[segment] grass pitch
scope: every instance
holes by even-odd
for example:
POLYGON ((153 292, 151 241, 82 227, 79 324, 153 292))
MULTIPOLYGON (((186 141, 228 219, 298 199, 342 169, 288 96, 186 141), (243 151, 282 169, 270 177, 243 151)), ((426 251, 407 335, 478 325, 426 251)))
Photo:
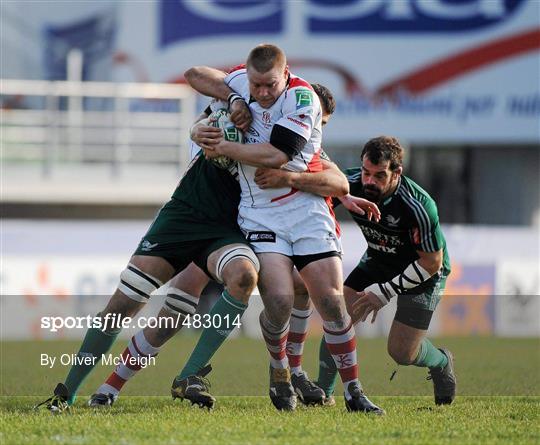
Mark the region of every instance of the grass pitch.
MULTIPOLYGON (((395 367, 386 354, 384 339, 359 339, 359 355, 361 379, 370 397, 388 411, 384 419, 346 413, 341 396, 334 408, 299 408, 295 413, 278 413, 267 398, 267 358, 263 342, 239 338, 228 341, 213 359, 214 370, 209 376, 213 384, 212 391, 218 398, 216 409, 211 412, 192 407, 186 402, 172 401, 168 393, 172 379, 186 359, 196 340, 196 336, 180 336, 163 348, 155 366, 147 368, 126 385, 123 395, 111 410, 97 412, 84 406, 88 397, 110 372, 110 368, 99 366, 81 389, 81 394, 71 413, 63 416, 52 416, 47 412, 34 412, 31 406, 49 395, 57 382, 63 380, 68 368, 59 365, 49 370, 39 365, 40 353, 59 354, 76 352, 78 342, 1 342, 1 363, 0 444, 48 444, 55 443, 100 444, 179 443, 240 444, 257 443, 280 444, 402 443, 406 444, 437 443, 535 443, 540 443, 540 343, 538 339, 462 338, 436 339, 434 344, 447 346, 455 353, 459 396, 452 406, 434 407, 431 382, 425 380, 426 370, 413 367, 401 367, 392 383, 388 379, 395 367)), ((317 340, 311 338, 306 345, 305 366, 311 376, 316 377, 317 340)), ((112 353, 120 353, 126 342, 119 339, 112 353)))

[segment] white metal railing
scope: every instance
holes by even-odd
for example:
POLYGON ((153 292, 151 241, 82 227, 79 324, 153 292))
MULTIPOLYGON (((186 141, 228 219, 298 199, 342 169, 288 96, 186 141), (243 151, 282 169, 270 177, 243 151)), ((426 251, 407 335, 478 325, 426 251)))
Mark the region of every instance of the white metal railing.
POLYGON ((177 163, 180 170, 185 168, 189 159, 189 129, 195 117, 196 96, 189 87, 182 85, 143 83, 123 83, 0 79, 0 91, 2 107, 0 117, 0 156, 3 162, 40 162, 44 176, 50 176, 55 166, 64 163, 109 163, 112 175, 116 175, 122 166, 128 163, 177 163))

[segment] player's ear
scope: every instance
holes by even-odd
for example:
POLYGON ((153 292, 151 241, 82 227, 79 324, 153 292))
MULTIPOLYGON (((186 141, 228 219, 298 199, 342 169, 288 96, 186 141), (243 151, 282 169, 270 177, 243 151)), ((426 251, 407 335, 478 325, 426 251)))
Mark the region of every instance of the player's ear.
POLYGON ((403 169, 401 165, 400 167, 398 167, 395 171, 394 169, 393 173, 395 176, 395 178, 399 178, 397 177, 401 176, 403 169))
POLYGON ((286 65, 285 66, 284 74, 285 78, 288 78, 289 76, 289 67, 290 66, 286 65))

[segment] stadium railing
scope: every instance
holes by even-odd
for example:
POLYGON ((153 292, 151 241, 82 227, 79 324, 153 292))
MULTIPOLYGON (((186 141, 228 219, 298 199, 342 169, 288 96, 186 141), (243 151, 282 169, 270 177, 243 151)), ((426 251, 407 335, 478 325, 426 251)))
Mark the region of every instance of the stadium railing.
POLYGON ((177 165, 179 171, 183 171, 189 160, 189 129, 195 117, 196 96, 188 86, 180 85, 144 83, 82 82, 0 79, 1 112, 0 117, 0 129, 1 159, 4 165, 38 164, 43 180, 55 175, 55 169, 64 166, 100 165, 109 167, 111 177, 116 177, 127 165, 177 165))

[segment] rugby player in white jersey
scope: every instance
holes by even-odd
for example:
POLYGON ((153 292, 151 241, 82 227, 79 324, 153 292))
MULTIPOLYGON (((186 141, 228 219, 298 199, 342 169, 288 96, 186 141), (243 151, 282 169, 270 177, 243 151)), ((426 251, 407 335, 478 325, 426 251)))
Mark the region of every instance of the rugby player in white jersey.
POLYGON ((203 94, 229 101, 239 94, 249 105, 253 121, 247 133, 246 144, 233 143, 220 139, 201 144, 207 157, 227 156, 238 161, 241 190, 238 223, 259 258, 261 265, 258 284, 265 307, 260 317, 261 326, 270 356, 270 397, 277 409, 292 410, 296 405, 296 397, 292 387, 286 351, 286 343, 293 300, 293 267, 296 266, 323 321, 325 336, 344 385, 347 410, 382 414, 383 410, 376 406, 365 396, 359 383, 354 331, 343 300, 342 269, 340 253, 339 228, 325 198, 293 189, 262 189, 254 182, 257 167, 281 168, 298 172, 316 172, 322 169, 321 157, 322 113, 319 100, 308 82, 289 73, 284 52, 274 45, 264 44, 256 47, 250 52, 245 66, 238 67, 224 78, 222 72, 205 67, 196 67, 186 71, 186 78, 191 86, 203 94))

